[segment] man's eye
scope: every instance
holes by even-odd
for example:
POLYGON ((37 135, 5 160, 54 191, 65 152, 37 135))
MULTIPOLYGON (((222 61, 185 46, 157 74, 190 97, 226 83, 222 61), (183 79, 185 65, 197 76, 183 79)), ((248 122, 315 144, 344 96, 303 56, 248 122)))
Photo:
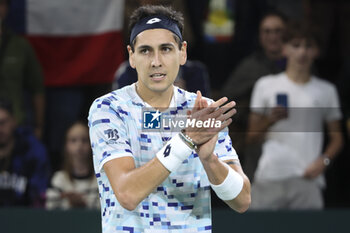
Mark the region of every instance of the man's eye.
POLYGON ((76 143, 77 141, 77 139, 75 138, 70 138, 69 141, 71 143, 76 143))
POLYGON ((163 46, 162 51, 166 52, 170 52, 172 49, 169 47, 164 47, 163 46))
POLYGON ((292 46, 295 48, 299 48, 300 47, 300 43, 292 43, 292 46))
POLYGON ((140 53, 143 54, 148 54, 149 52, 149 50, 147 49, 144 49, 140 50, 140 53))

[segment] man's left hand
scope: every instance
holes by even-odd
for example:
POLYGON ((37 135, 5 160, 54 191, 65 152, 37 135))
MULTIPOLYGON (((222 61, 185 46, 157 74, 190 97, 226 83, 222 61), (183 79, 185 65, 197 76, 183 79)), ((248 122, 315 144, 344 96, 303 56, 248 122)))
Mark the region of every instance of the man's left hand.
POLYGON ((312 179, 317 177, 323 173, 326 167, 323 161, 324 158, 323 157, 319 157, 307 167, 305 171, 303 176, 308 179, 312 179))

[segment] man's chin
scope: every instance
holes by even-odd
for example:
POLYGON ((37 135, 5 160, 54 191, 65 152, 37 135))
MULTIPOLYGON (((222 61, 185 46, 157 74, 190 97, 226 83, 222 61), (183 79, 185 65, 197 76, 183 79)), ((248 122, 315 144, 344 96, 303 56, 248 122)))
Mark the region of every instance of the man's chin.
POLYGON ((149 89, 152 90, 154 92, 161 93, 166 91, 173 85, 166 85, 168 86, 162 85, 151 85, 153 86, 149 89))

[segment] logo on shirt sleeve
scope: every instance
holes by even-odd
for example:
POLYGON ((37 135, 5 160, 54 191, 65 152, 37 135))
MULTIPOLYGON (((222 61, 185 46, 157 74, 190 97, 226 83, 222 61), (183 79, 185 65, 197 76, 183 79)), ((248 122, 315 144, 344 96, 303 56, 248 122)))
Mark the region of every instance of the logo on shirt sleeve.
POLYGON ((119 139, 119 137, 117 129, 108 129, 104 131, 104 133, 107 137, 108 141, 107 139, 107 144, 116 144, 118 139, 119 139))

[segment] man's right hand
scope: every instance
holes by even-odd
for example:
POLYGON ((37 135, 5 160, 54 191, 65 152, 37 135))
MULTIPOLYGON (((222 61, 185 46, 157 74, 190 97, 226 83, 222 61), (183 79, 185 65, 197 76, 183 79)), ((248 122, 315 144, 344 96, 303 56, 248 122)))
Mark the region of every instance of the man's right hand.
POLYGON ((270 126, 283 119, 286 119, 288 116, 288 111, 286 107, 281 106, 277 106, 273 108, 272 108, 271 112, 268 116, 269 126, 270 124, 270 126))

